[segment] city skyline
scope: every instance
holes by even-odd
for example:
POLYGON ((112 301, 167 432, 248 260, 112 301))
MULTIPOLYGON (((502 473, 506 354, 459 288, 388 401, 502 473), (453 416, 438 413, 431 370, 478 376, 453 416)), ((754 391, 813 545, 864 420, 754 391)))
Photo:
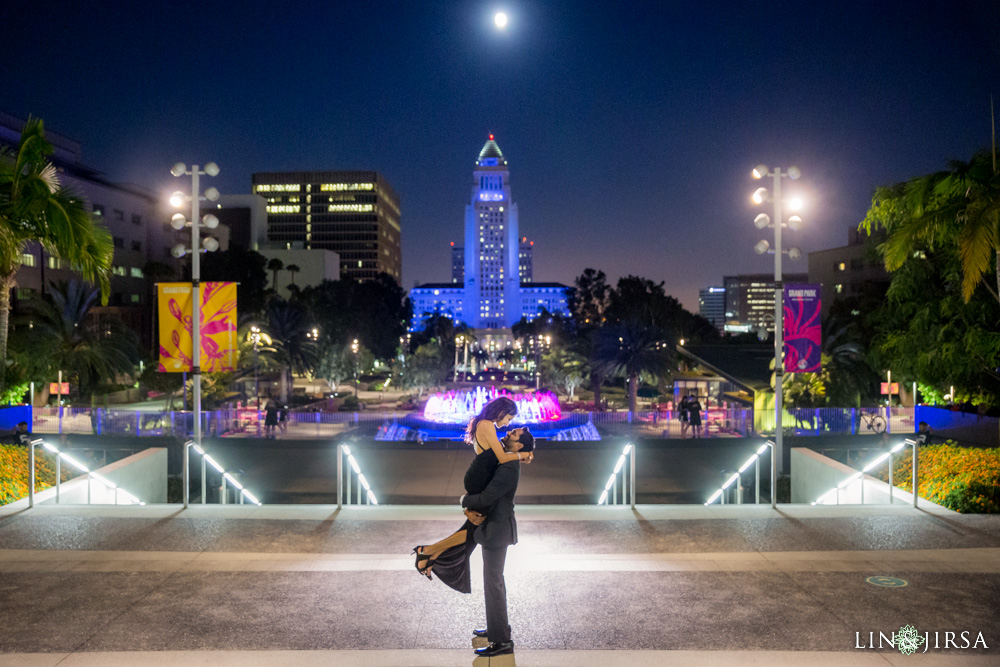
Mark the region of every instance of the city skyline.
MULTIPOLYGON (((449 248, 465 206, 470 158, 492 132, 516 171, 522 233, 536 241, 536 281, 569 283, 588 266, 605 271, 612 281, 630 273, 665 282, 668 291, 697 313, 698 291, 727 275, 768 272, 769 261, 754 254, 750 168, 760 162, 803 169, 798 186, 808 201, 803 229, 786 239, 806 253, 844 245, 848 228, 863 219, 873 188, 947 167, 990 143, 990 97, 1000 78, 996 31, 1000 9, 988 2, 966 2, 945 13, 932 4, 803 6, 773 2, 765 8, 638 6, 624 12, 611 3, 594 3, 584 13, 560 2, 380 3, 278 14, 252 1, 236 16, 222 3, 191 9, 154 4, 140 10, 129 5, 14 7, 9 22, 14 54, 0 76, 2 110, 44 118, 49 129, 82 142, 85 162, 114 180, 135 182, 162 194, 176 186, 167 171, 174 161, 219 163, 222 194, 247 194, 254 171, 366 169, 384 173, 401 197, 403 286, 451 279, 449 248), (502 33, 491 22, 500 8, 511 18, 502 33)), ((785 269, 806 272, 804 260, 785 269)))

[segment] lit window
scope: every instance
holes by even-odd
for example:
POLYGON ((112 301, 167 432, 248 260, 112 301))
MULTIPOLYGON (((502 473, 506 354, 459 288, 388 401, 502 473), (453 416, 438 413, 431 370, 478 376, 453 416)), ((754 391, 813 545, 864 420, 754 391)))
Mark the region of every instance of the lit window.
POLYGON ((34 267, 35 265, 35 256, 30 253, 22 253, 20 260, 20 262, 23 266, 34 267))
POLYGON ((144 276, 142 269, 139 267, 132 267, 130 270, 130 276, 138 278, 143 278, 144 276))
POLYGON ((301 186, 298 184, 262 184, 256 186, 256 192, 297 192, 301 191, 301 186))
POLYGON ((835 287, 835 292, 839 294, 843 292, 843 284, 836 284, 835 287))

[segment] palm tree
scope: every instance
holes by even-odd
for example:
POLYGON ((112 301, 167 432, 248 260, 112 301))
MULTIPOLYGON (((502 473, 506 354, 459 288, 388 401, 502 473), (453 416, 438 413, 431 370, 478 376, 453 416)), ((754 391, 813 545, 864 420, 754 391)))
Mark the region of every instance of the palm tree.
POLYGON ((628 381, 629 411, 636 412, 638 382, 641 374, 648 374, 659 378, 669 370, 673 356, 671 346, 665 343, 659 330, 652 327, 645 327, 632 322, 604 328, 598 344, 598 363, 595 365, 609 375, 624 375, 628 381))
POLYGON ((53 369, 67 371, 71 379, 77 381, 82 396, 99 383, 113 383, 119 376, 132 375, 142 356, 138 336, 116 317, 97 319, 90 313, 97 302, 99 291, 86 285, 77 279, 54 284, 45 297, 38 296, 21 303, 13 319, 12 345, 22 353, 45 359, 53 369))
POLYGON ((284 267, 283 261, 277 258, 273 258, 268 261, 266 268, 273 273, 272 288, 277 293, 277 275, 284 267))
POLYGON ((282 369, 281 396, 282 403, 286 403, 293 372, 301 374, 313 371, 316 361, 316 346, 309 336, 311 329, 305 309, 279 298, 273 298, 268 306, 267 317, 268 323, 267 330, 274 342, 277 352, 276 357, 282 369))
POLYGON ((290 282, 291 286, 295 286, 295 273, 300 272, 300 267, 295 264, 290 264, 284 268, 290 273, 290 282))
POLYGON ((878 188, 871 208, 862 225, 869 233, 881 227, 887 230, 887 239, 881 247, 887 270, 896 271, 917 251, 945 244, 957 244, 962 270, 962 295, 967 303, 979 284, 984 284, 993 296, 1000 302, 1000 263, 996 262, 1000 239, 1000 176, 994 149, 993 155, 985 151, 978 153, 968 162, 952 161, 950 170, 922 176, 894 186, 878 188), (993 264, 996 274, 996 289, 983 279, 993 264))
POLYGON ((25 246, 32 241, 38 242, 50 254, 66 260, 86 281, 99 284, 102 305, 106 304, 110 293, 110 278, 114 248, 109 232, 89 214, 82 198, 60 184, 56 168, 47 160, 54 150, 45 138, 42 120, 29 118, 22 131, 17 151, 0 147, 0 367, 6 366, 10 301, 10 294, 25 246))

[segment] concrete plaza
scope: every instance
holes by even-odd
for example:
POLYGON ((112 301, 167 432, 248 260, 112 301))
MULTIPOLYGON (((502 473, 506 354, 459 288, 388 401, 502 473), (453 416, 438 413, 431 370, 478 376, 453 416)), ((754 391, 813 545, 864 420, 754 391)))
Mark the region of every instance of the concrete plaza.
MULTIPOLYGON (((1000 665, 1000 628, 995 611, 1000 600, 1000 517, 961 515, 932 507, 915 511, 912 507, 686 506, 591 507, 522 505, 518 509, 520 543, 509 551, 506 583, 519 665, 894 665, 1000 665), (890 646, 870 649, 870 633, 890 635, 906 624, 931 634, 928 652, 905 656, 890 646), (988 648, 944 648, 945 632, 965 632, 973 643, 981 631, 988 648)), ((410 548, 442 538, 461 524, 454 507, 202 506, 158 506, 131 508, 42 506, 17 512, 0 509, 0 665, 472 665, 469 629, 484 622, 480 561, 473 562, 473 595, 464 596, 414 573, 410 548)))

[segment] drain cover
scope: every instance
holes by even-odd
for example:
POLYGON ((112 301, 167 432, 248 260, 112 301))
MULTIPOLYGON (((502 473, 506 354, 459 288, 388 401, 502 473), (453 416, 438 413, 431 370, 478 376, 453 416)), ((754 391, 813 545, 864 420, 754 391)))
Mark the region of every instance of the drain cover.
POLYGON ((905 580, 897 578, 885 576, 872 576, 865 579, 867 583, 883 587, 898 588, 907 586, 908 582, 905 580))

